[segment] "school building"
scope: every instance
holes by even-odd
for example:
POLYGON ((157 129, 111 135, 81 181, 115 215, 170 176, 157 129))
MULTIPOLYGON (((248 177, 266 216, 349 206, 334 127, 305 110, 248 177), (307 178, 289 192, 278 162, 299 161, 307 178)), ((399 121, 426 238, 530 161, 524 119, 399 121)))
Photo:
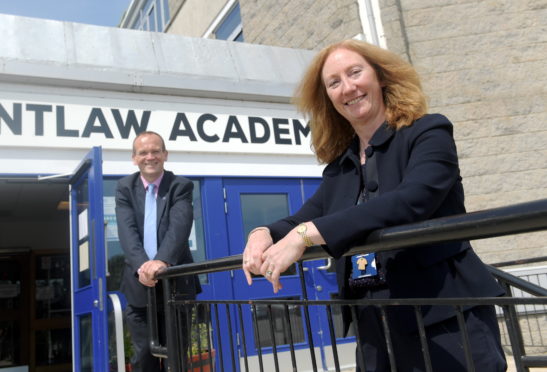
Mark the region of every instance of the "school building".
MULTIPOLYGON (((547 194, 547 132, 546 47, 547 1, 409 0, 266 0, 133 0, 117 28, 0 15, 0 33, 4 35, 0 58, 0 372, 101 370, 109 354, 106 328, 108 293, 118 291, 123 256, 117 236, 114 202, 115 180, 138 170, 131 162, 131 140, 143 129, 156 131, 164 137, 170 155, 165 168, 194 180, 194 226, 190 241, 196 262, 242 253, 245 237, 252 228, 296 211, 318 186, 322 169, 311 152, 307 121, 290 103, 294 88, 315 52, 323 46, 347 38, 359 38, 401 54, 418 69, 430 101, 430 112, 444 113, 454 124, 468 212, 544 198, 547 194)), ((472 242, 477 252, 487 264, 547 255, 547 232, 472 242)), ((203 299, 245 296, 249 290, 241 271, 202 277, 203 299)), ((322 261, 307 263, 316 298, 335 298, 336 288, 333 271, 322 261)), ((287 273, 283 298, 298 297, 298 282, 287 273)), ((518 270, 547 271, 536 264, 518 270)), ((349 343, 346 351, 349 361, 353 361, 353 345, 349 343)), ((256 294, 264 299, 274 294, 256 294)))

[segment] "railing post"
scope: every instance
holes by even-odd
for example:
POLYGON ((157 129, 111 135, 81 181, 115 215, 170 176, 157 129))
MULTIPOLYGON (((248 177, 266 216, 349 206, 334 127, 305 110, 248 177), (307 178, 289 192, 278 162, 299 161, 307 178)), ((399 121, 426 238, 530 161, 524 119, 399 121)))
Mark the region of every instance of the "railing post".
POLYGON ((289 309, 287 304, 285 304, 284 307, 284 318, 286 321, 288 326, 289 342, 291 358, 292 365, 293 367, 293 371, 297 371, 296 360, 295 352, 294 347, 294 341, 292 333, 292 325, 291 325, 289 309))
POLYGON ((429 347, 425 330, 425 325, 423 320, 423 316, 421 310, 421 306, 414 306, 415 315, 418 327, 418 332, 421 344, 422 350, 422 356, 423 354, 425 368, 427 372, 433 372, 431 356, 429 351, 429 347))
POLYGON ((391 336, 391 332, 388 321, 385 306, 380 306, 380 314, 382 321, 383 328, 386 341, 386 346, 390 363, 391 369, 392 372, 396 372, 396 363, 395 359, 394 354, 393 344, 391 336))
POLYGON ((272 309, 271 304, 267 305, 268 319, 269 319, 270 331, 272 339, 272 346, 274 362, 275 370, 277 372, 279 372, 279 365, 277 351, 277 345, 275 337, 275 333, 274 324, 272 313, 272 309))
POLYGON ((230 353, 232 366, 232 370, 235 372, 236 370, 236 357, 234 351, 235 347, 234 344, 232 328, 232 321, 230 313, 230 304, 226 304, 225 307, 227 320, 226 324, 228 325, 228 333, 229 337, 230 353))
MULTIPOLYGON (((260 372, 264 372, 263 363, 262 348, 259 333, 257 329, 256 333, 257 337, 256 338, 256 344, 258 356, 260 372)), ((252 311, 253 323, 257 325, 258 325, 257 312, 257 308, 255 303, 251 302, 250 301, 252 311)))
POLYGON ((218 310, 219 304, 215 304, 217 305, 214 305, 215 325, 217 338, 218 350, 219 360, 219 364, 221 371, 224 367, 224 355, 222 341, 221 331, 220 327, 219 312, 218 310))
POLYGON ((326 305, 327 318, 329 327, 329 331, 331 342, 332 349, 333 353, 333 357, 335 370, 336 372, 340 372, 340 365, 338 356, 338 352, 336 344, 337 342, 335 332, 333 319, 332 314, 332 310, 331 305, 326 305))
POLYGON ((148 300, 147 307, 147 314, 148 322, 147 322, 150 340, 149 341, 151 354, 157 357, 166 357, 166 352, 165 347, 160 346, 158 327, 158 315, 155 288, 148 288, 147 293, 148 300))
MULTIPOLYGON (((523 343, 522 333, 518 319, 518 315, 515 309, 516 306, 503 305, 502 307, 509 338, 517 372, 529 372, 529 368, 524 366, 522 357, 525 356, 524 341, 523 343)), ((504 281, 500 281, 500 283, 505 290, 507 297, 512 297, 511 287, 504 281)))
POLYGON ((241 341, 244 360, 245 370, 247 372, 249 372, 248 354, 247 351, 247 342, 245 333, 245 329, 243 317, 242 312, 242 308, 241 303, 237 305, 238 310, 239 324, 240 322, 241 341))
POLYGON ((174 299, 172 298, 170 281, 174 279, 163 280, 163 289, 164 303, 165 321, 164 323, 166 338, 167 356, 168 372, 182 372, 184 366, 181 366, 179 357, 180 353, 184 352, 181 348, 175 327, 170 326, 175 323, 174 299))
POLYGON ((306 328, 307 333, 308 337, 308 341, 313 369, 315 371, 317 371, 317 366, 314 347, 313 336, 311 329, 309 310, 307 302, 309 300, 306 287, 304 275, 304 271, 303 262, 299 261, 298 263, 299 267, 299 276, 302 290, 302 294, 303 298, 306 302, 304 305, 304 312, 306 328))
POLYGON ((356 339, 357 349, 357 363, 358 363, 365 368, 365 360, 363 354, 363 347, 361 343, 361 336, 358 324, 358 318, 357 313, 358 309, 356 305, 351 305, 350 308, 352 319, 352 325, 356 339))
POLYGON ((455 306, 456 315, 460 332, 462 337, 462 341, 466 363, 468 372, 475 372, 475 367, 472 356, 470 345, 469 333, 466 326, 464 314, 463 306, 459 305, 460 306, 455 306))

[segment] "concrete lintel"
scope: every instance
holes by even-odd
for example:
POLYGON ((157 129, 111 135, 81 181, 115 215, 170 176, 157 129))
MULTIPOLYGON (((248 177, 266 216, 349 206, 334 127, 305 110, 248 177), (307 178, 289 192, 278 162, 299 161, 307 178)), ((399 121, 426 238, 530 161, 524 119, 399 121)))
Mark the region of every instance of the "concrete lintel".
POLYGON ((169 34, 155 33, 5 15, 0 15, 0 33, 9 35, 0 51, 0 81, 14 83, 37 84, 134 92, 275 102, 288 102, 298 81, 315 52, 311 51, 187 37, 169 34))

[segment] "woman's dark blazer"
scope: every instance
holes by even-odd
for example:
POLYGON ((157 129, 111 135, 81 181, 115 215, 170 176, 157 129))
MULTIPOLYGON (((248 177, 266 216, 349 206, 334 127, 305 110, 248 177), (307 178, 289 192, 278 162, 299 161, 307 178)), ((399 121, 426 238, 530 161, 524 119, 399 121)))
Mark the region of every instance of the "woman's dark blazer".
MULTIPOLYGON (((340 156, 324 169, 322 182, 316 192, 295 215, 269 225, 275 242, 280 239, 297 224, 307 221, 313 221, 326 242, 325 250, 336 259, 337 280, 341 298, 352 298, 347 286, 351 267, 349 258, 342 256, 351 247, 363 242, 370 232, 377 229, 457 214, 465 213, 464 198, 452 125, 446 117, 438 114, 429 114, 419 119, 410 126, 395 130, 384 123, 372 137, 366 157, 376 156, 378 183, 367 182, 366 187, 379 195, 364 203, 355 205, 361 189, 357 140, 340 156)), ((502 290, 473 251, 468 241, 459 241, 383 252, 378 257, 379 265, 386 269, 387 288, 372 291, 375 298, 418 298, 496 296, 501 295, 502 290)), ((438 322, 454 315, 453 310, 438 307, 424 309, 424 320, 426 325, 438 322)), ((402 325, 407 324, 409 314, 398 313, 392 317, 402 325)))

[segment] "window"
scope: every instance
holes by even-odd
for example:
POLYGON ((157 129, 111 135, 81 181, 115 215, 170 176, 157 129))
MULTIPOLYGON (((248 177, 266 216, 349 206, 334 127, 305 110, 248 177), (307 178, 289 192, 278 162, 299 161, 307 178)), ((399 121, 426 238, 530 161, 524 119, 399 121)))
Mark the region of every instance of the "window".
MULTIPOLYGON (((263 226, 290 215, 289 210, 289 202, 288 195, 284 193, 241 193, 240 196, 242 219, 244 230, 244 236, 248 236, 251 230, 258 226, 263 226)), ((286 271, 281 274, 282 276, 291 275, 296 275, 296 265, 291 265, 286 271)))
POLYGON ((139 15, 133 24, 130 28, 135 29, 154 32, 163 32, 169 22, 169 11, 168 0, 149 0, 145 2, 145 4, 139 11, 139 15))
POLYGON ((243 37, 241 19, 239 2, 235 4, 235 5, 219 23, 214 32, 215 37, 216 39, 232 41, 243 41, 243 37))
POLYGON ((148 26, 148 30, 153 32, 157 32, 158 31, 157 18, 157 14, 155 5, 154 2, 146 12, 147 14, 148 26))

